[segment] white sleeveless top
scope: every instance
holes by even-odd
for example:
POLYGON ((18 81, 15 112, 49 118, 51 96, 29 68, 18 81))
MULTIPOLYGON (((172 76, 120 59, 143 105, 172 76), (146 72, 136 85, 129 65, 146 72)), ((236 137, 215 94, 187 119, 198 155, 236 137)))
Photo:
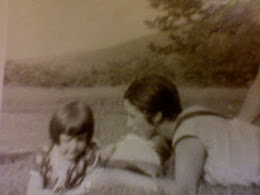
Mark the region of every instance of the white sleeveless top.
POLYGON ((204 146, 207 153, 207 156, 204 167, 204 179, 211 184, 216 184, 229 185, 236 184, 241 185, 260 184, 260 128, 256 126, 247 123, 235 118, 233 119, 228 119, 212 114, 207 114, 208 109, 196 106, 194 106, 187 109, 181 113, 176 121, 177 128, 173 140, 173 148, 178 142, 178 141, 190 136, 198 138, 204 146), (192 112, 194 115, 183 120, 180 118, 185 118, 185 114, 187 116, 192 112), (206 112, 204 114, 194 114, 198 111, 206 112))
POLYGON ((148 140, 136 135, 137 134, 127 134, 124 139, 116 145, 116 149, 111 158, 115 160, 119 160, 134 161, 144 162, 154 164, 158 166, 160 166, 160 158, 158 154, 155 150, 154 148, 155 148, 154 144, 152 140, 148 140))
POLYGON ((124 139, 116 144, 115 152, 110 156, 109 160, 108 167, 114 167, 128 169, 138 171, 150 176, 155 177, 161 176, 163 171, 162 168, 161 161, 160 157, 155 148, 156 147, 155 143, 151 140, 147 139, 145 139, 135 134, 127 134, 124 139))

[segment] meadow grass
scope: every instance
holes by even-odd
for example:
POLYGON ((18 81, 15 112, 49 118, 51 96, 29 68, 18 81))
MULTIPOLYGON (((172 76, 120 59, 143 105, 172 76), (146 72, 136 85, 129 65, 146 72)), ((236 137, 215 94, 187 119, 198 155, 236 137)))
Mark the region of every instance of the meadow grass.
MULTIPOLYGON (((90 105, 94 112, 95 121, 95 138, 99 139, 102 145, 106 145, 115 142, 128 132, 125 126, 126 118, 122 103, 122 97, 125 90, 126 86, 113 89, 108 88, 92 89, 83 88, 75 89, 46 89, 40 88, 36 89, 24 88, 5 89, 4 103, 9 104, 4 107, 4 111, 14 113, 12 114, 20 113, 19 118, 23 119, 23 113, 31 114, 32 116, 36 113, 42 112, 43 116, 48 117, 56 108, 60 104, 65 102, 69 99, 78 99, 86 102, 90 105), (15 108, 9 109, 12 104, 16 104, 15 108), (31 97, 28 100, 28 95, 31 97)), ((183 106, 187 107, 193 104, 200 104, 210 106, 212 109, 217 108, 219 112, 233 117, 238 111, 246 91, 245 89, 211 88, 179 88, 183 106)), ((35 152, 31 153, 0 155, 0 195, 15 194, 24 194, 25 189, 28 181, 28 173, 34 162, 33 159, 35 152)), ((228 195, 247 194, 251 195, 259 193, 259 189, 255 187, 250 188, 234 186, 230 187, 212 186, 206 183, 202 183, 199 190, 199 195, 218 194, 228 195)), ((133 188, 127 186, 119 185, 112 188, 104 186, 99 189, 95 189, 89 193, 91 194, 151 194, 150 190, 133 188)), ((38 121, 38 125, 43 126, 42 122, 46 119, 38 121)), ((22 124, 17 124, 18 131, 22 124)), ((24 130, 20 128, 20 133, 24 130)), ((48 129, 42 129, 47 132, 48 129)))

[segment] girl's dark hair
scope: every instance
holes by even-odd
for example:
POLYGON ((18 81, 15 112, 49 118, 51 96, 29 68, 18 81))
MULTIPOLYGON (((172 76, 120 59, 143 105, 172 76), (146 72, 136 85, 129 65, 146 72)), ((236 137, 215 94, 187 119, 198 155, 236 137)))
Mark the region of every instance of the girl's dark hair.
POLYGON ((180 103, 180 100, 178 92, 174 84, 169 80, 161 76, 157 75, 148 75, 150 76, 143 77, 134 81, 129 87, 125 93, 123 98, 130 101, 130 103, 137 107, 140 111, 144 113, 148 122, 153 124, 153 119, 157 113, 162 112, 162 120, 171 120, 169 121, 175 120, 178 115, 182 110, 180 103))
POLYGON ((49 134, 51 139, 54 144, 59 144, 60 142, 59 138, 61 134, 67 134, 71 136, 78 136, 87 134, 86 135, 86 143, 89 144, 93 136, 94 128, 94 120, 92 111, 89 106, 81 102, 76 101, 72 101, 72 102, 66 104, 59 108, 54 114, 50 122, 49 129, 49 134))

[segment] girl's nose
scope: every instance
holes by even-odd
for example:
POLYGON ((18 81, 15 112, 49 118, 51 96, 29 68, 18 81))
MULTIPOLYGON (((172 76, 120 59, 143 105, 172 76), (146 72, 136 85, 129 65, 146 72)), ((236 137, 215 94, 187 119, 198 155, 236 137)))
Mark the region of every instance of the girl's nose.
POLYGON ((72 139, 70 142, 70 147, 71 149, 75 149, 77 144, 76 141, 76 139, 72 139))
POLYGON ((129 117, 127 117, 127 122, 126 126, 131 128, 133 126, 133 122, 131 118, 129 117))

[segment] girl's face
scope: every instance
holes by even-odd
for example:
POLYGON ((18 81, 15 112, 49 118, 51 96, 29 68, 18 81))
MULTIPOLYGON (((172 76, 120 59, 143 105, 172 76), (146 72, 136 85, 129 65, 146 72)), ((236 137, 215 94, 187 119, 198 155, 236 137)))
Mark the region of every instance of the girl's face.
POLYGON ((125 99, 124 102, 124 107, 127 113, 127 126, 131 128, 134 132, 140 136, 145 138, 148 139, 153 135, 155 128, 155 126, 147 121, 145 116, 137 107, 132 104, 129 100, 125 99))
POLYGON ((60 144, 58 145, 59 149, 59 150, 64 157, 68 160, 74 160, 77 156, 83 152, 86 147, 87 143, 86 142, 86 138, 84 135, 78 136, 72 136, 65 134, 61 134, 60 137, 60 144))

